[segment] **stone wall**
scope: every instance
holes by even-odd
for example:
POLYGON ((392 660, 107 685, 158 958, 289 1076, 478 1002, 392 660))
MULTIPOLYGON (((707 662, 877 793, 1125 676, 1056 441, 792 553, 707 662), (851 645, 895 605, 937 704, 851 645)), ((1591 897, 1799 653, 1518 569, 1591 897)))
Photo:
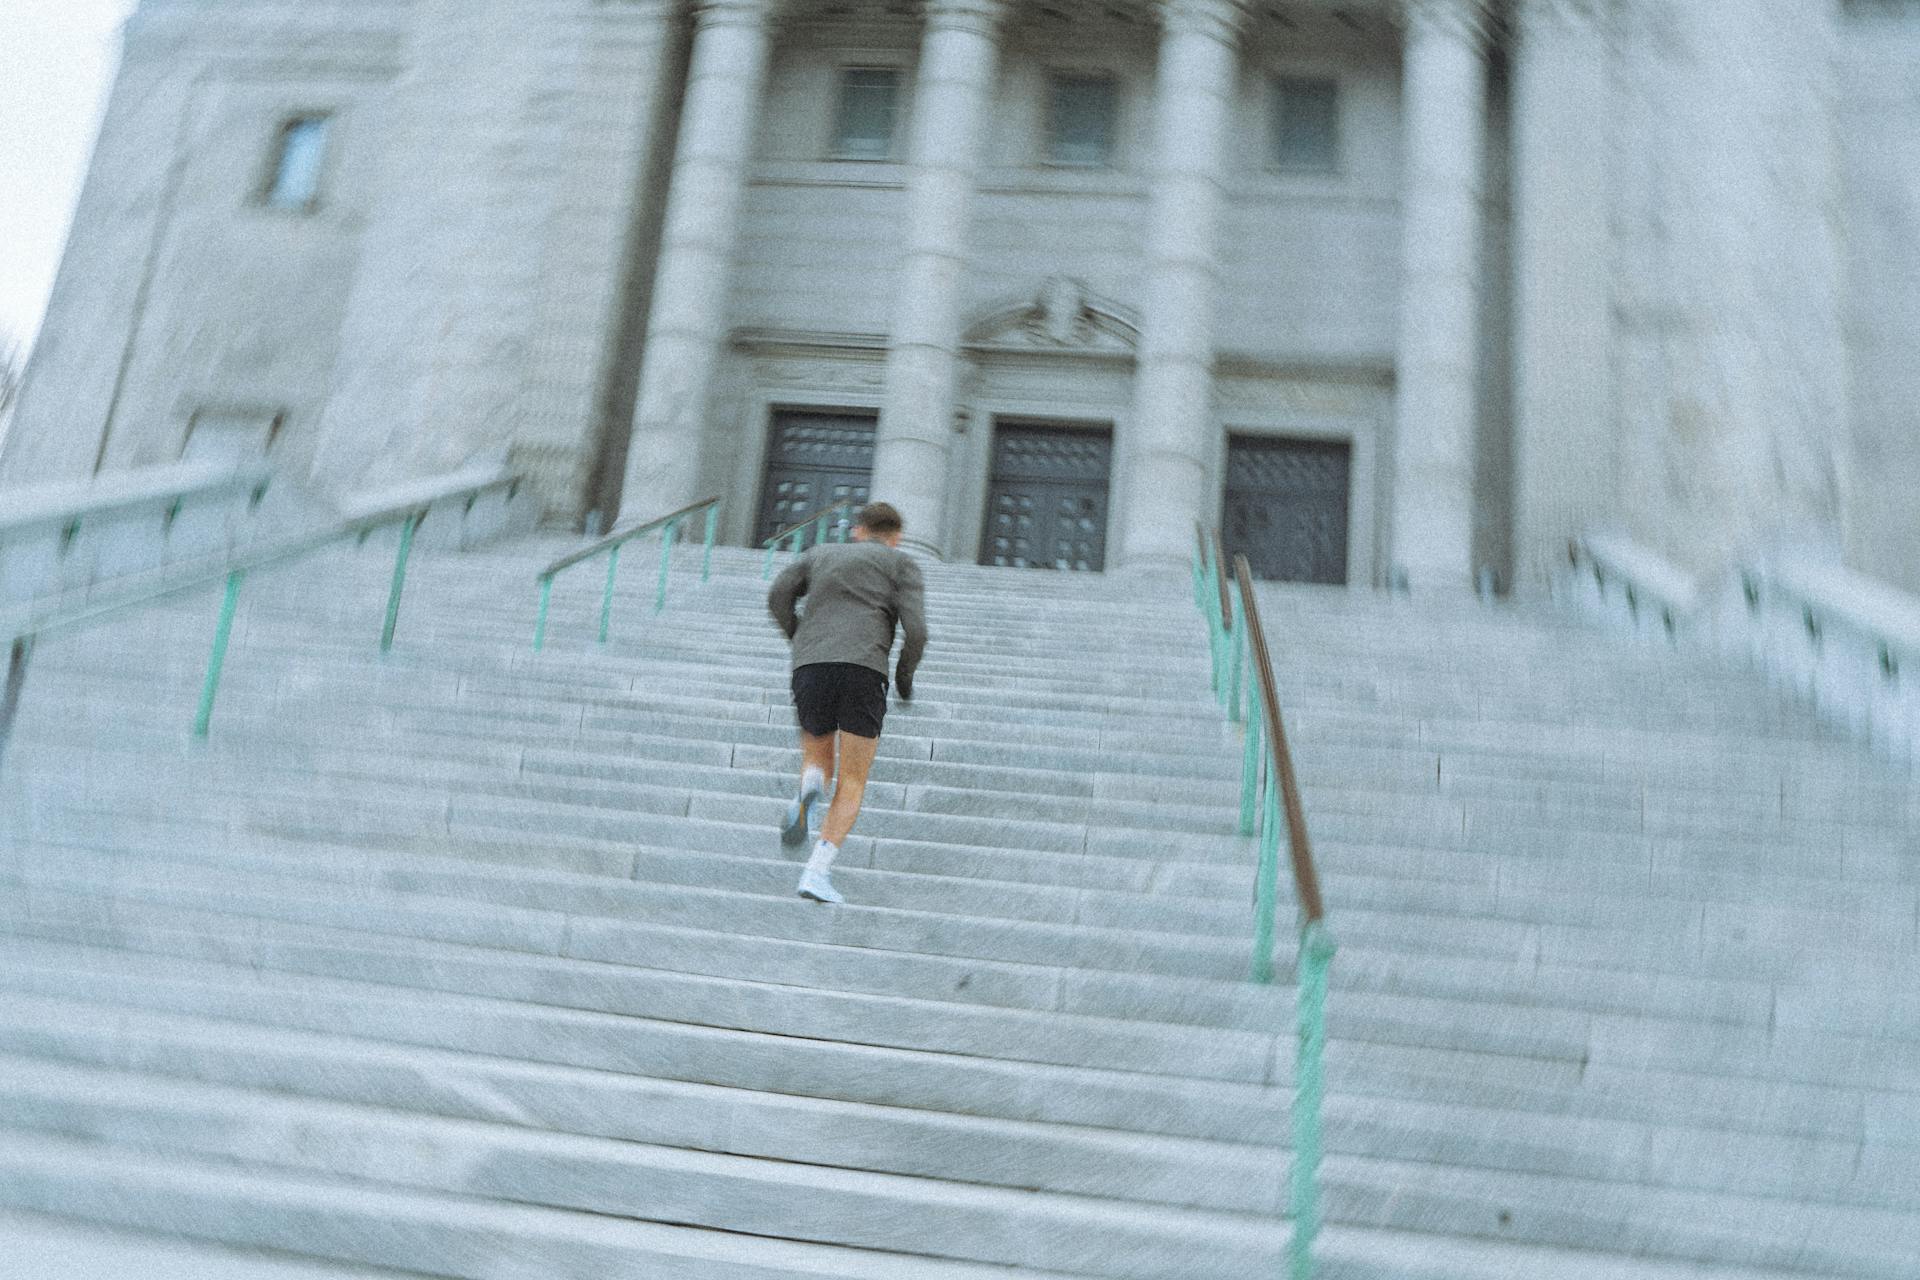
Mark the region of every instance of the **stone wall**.
POLYGON ((1842 29, 1839 124, 1850 279, 1846 321, 1851 371, 1852 482, 1848 556, 1856 570, 1920 593, 1920 398, 1920 200, 1920 8, 1861 9, 1842 29))
POLYGON ((88 475, 97 467, 178 459, 196 413, 284 419, 280 446, 302 457, 310 451, 327 388, 368 202, 364 182, 380 143, 383 87, 394 74, 407 6, 320 0, 302 6, 149 0, 128 24, 125 52, 0 475, 20 483, 88 475), (324 200, 310 217, 269 210, 258 199, 277 126, 288 114, 311 109, 336 112, 324 200))
POLYGON ((343 492, 451 469, 479 457, 511 454, 528 473, 550 514, 577 514, 605 428, 601 391, 610 374, 621 283, 659 112, 673 34, 665 6, 649 3, 598 4, 587 0, 420 0, 406 76, 393 94, 392 129, 342 340, 341 374, 331 391, 315 473, 325 488, 343 492))
POLYGON ((1636 6, 1624 28, 1622 150, 1631 163, 1618 187, 1621 259, 1615 286, 1619 320, 1616 403, 1621 417, 1622 517, 1634 538, 1695 573, 1721 567, 1759 546, 1837 542, 1846 508, 1846 353, 1841 324, 1845 286, 1834 114, 1833 9, 1819 0, 1687 0, 1636 6))
MULTIPOLYGON (((1398 263, 1398 65, 1391 46, 1378 34, 1338 41, 1252 43, 1245 58, 1230 150, 1231 207, 1221 235, 1223 283, 1218 323, 1223 355, 1291 360, 1391 361, 1398 263), (1342 171, 1328 176, 1276 174, 1265 161, 1269 77, 1282 72, 1337 75, 1341 82, 1342 171)), ((1148 184, 1148 125, 1154 92, 1155 32, 1138 24, 1115 23, 1075 33, 1075 54, 1062 58, 1058 32, 1043 25, 1017 26, 1008 33, 972 222, 966 289, 969 314, 1030 297, 1043 281, 1058 274, 1082 279, 1092 292, 1138 309, 1148 184), (1039 166, 1047 72, 1081 65, 1119 73, 1123 84, 1114 167, 1090 172, 1039 166)), ((848 64, 913 66, 916 29, 906 25, 848 30, 825 25, 794 30, 776 47, 736 264, 734 318, 739 326, 879 334, 887 329, 904 208, 902 163, 828 161, 837 67, 848 64)))

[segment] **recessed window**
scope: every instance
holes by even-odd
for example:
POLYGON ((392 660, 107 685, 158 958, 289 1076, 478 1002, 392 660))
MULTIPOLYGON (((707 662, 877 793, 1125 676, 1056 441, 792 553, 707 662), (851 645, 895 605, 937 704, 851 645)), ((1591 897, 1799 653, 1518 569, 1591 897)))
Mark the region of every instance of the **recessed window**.
POLYGON ((900 98, 900 71, 889 68, 846 68, 841 73, 832 147, 833 158, 859 160, 887 160, 893 157, 900 98))
POLYGON ((1117 79, 1109 75, 1054 75, 1049 82, 1045 159, 1049 164, 1083 167, 1102 167, 1112 164, 1119 93, 1117 79))
POLYGON ((1338 82, 1329 78, 1278 77, 1273 84, 1273 159, 1278 168, 1289 171, 1327 173, 1338 170, 1338 82))
POLYGON ((269 207, 297 211, 310 210, 317 204, 332 118, 325 115, 305 115, 284 122, 277 135, 262 199, 269 207))

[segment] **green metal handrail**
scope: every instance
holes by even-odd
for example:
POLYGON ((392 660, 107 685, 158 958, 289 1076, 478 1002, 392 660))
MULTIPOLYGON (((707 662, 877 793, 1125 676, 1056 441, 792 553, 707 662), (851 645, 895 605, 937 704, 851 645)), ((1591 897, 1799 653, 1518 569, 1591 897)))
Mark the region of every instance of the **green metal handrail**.
POLYGON ((656 530, 662 531, 662 546, 654 613, 665 610, 671 556, 680 523, 705 510, 706 514, 701 582, 709 581, 712 551, 716 536, 720 499, 712 496, 664 515, 609 534, 552 562, 536 576, 540 594, 533 648, 543 651, 553 582, 561 572, 605 552, 608 562, 597 640, 604 644, 608 639, 620 551, 627 542, 656 530))
POLYGON ((1284 727, 1270 655, 1247 558, 1236 555, 1229 580, 1219 536, 1198 529, 1193 571, 1195 602, 1209 623, 1213 688, 1232 721, 1245 721, 1239 833, 1259 837, 1251 979, 1258 984, 1271 983, 1282 821, 1289 849, 1301 922, 1297 956, 1295 1020, 1299 1045, 1292 1112, 1294 1157, 1290 1186, 1290 1273, 1293 1280, 1310 1280, 1313 1270, 1313 1244, 1320 1225, 1318 1171, 1321 1158, 1324 1087, 1325 1010, 1330 965, 1336 946, 1327 921, 1298 784, 1284 727))
POLYGON ((241 587, 249 573, 295 560, 350 538, 363 545, 373 532, 396 524, 402 529, 383 622, 380 650, 391 651, 415 532, 436 502, 464 499, 469 510, 480 495, 504 489, 511 501, 519 485, 519 478, 501 473, 436 492, 421 492, 401 503, 379 507, 329 527, 211 563, 138 576, 123 591, 90 594, 75 606, 56 599, 51 607, 0 618, 0 634, 11 638, 8 703, 16 703, 26 661, 36 640, 56 631, 76 629, 123 611, 194 591, 215 582, 225 582, 221 610, 193 726, 194 737, 206 738, 226 658, 241 587))
POLYGON ((780 530, 763 541, 765 555, 762 574, 763 580, 770 576, 775 554, 781 542, 786 541, 792 543, 790 549, 796 553, 806 550, 808 531, 814 532, 813 545, 818 545, 832 540, 831 536, 835 529, 842 529, 841 540, 845 541, 846 535, 840 523, 829 524, 830 517, 839 512, 855 510, 860 504, 855 499, 841 499, 780 530))

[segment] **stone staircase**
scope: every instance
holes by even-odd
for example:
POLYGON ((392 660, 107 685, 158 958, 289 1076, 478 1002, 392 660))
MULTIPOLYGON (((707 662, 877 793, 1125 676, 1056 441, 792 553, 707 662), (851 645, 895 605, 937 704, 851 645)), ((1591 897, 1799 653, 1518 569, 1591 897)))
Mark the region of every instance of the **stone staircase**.
MULTIPOLYGON (((913 707, 893 710, 864 816, 835 873, 849 907, 803 903, 773 830, 796 771, 782 642, 765 616, 758 556, 721 550, 704 586, 684 553, 667 615, 650 617, 651 574, 630 570, 607 648, 593 645, 600 579, 587 568, 559 582, 546 653, 532 654, 533 571, 564 544, 533 537, 480 553, 417 556, 393 654, 374 647, 390 562, 341 552, 249 585, 209 743, 187 741, 214 602, 191 598, 41 647, 0 781, 0 1235, 16 1258, 89 1223, 83 1261, 22 1275, 181 1274, 935 1280, 1012 1276, 1216 1280, 1284 1275, 1292 991, 1246 985, 1252 842, 1235 836, 1239 737, 1208 698, 1204 632, 1181 583, 931 569, 932 646, 913 707)), ((1740 1280, 1920 1276, 1920 793, 1745 677, 1626 649, 1543 614, 1274 587, 1263 600, 1340 951, 1330 1001, 1322 1280, 1740 1280)))

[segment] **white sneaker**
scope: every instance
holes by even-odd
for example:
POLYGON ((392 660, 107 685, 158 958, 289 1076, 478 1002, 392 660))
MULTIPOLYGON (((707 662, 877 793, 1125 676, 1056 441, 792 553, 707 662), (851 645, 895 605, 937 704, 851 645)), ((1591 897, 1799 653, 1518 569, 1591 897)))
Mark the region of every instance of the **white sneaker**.
POLYGON ((805 844, 811 833, 810 815, 824 798, 824 790, 818 783, 805 788, 799 797, 790 802, 782 827, 781 840, 784 847, 797 848, 805 844))
POLYGON ((832 885, 829 872, 817 871, 810 868, 801 877, 797 890, 798 896, 825 903, 834 904, 844 903, 845 899, 832 885))

